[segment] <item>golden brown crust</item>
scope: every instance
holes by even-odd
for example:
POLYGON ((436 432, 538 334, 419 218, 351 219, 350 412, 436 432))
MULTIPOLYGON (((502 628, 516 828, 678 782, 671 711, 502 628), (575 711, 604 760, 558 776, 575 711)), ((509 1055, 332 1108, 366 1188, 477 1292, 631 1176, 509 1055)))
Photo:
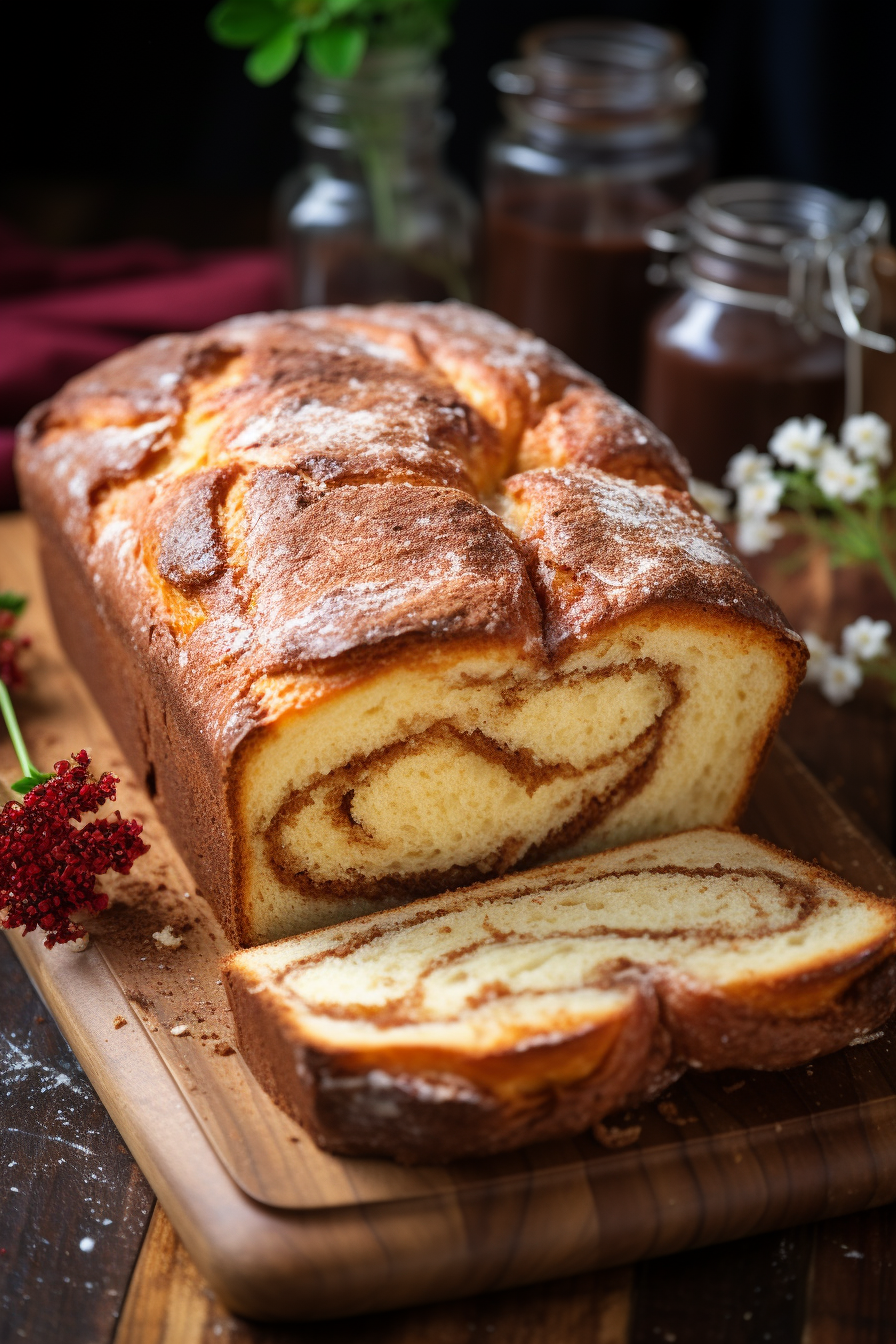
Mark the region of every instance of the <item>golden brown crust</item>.
MULTIPOLYGON (((669 1081, 667 1048, 655 1048, 667 1035, 658 1021, 656 999, 644 989, 636 973, 627 974, 631 992, 627 1013, 606 1027, 580 1033, 576 1040, 532 1047, 526 1054, 533 1078, 553 1068, 572 1043, 578 1057, 593 1056, 593 1068, 566 1083, 502 1098, 486 1081, 489 1068, 499 1071, 500 1059, 484 1060, 482 1080, 444 1069, 435 1058, 430 1069, 402 1068, 398 1059, 391 1068, 363 1068, 363 1061, 335 1056, 309 1046, 296 1034, 294 1022, 278 998, 263 991, 248 992, 240 974, 225 962, 221 971, 235 1020, 239 1048, 261 1084, 281 1108, 304 1126, 321 1148, 348 1156, 387 1156, 405 1164, 438 1163, 510 1150, 536 1142, 574 1136, 662 1080, 669 1081)), ((512 1062, 517 1072, 520 1061, 517 1055, 512 1062)))
POLYGON ((456 302, 433 304, 382 304, 366 310, 347 306, 309 319, 325 326, 334 321, 350 330, 359 320, 368 333, 380 328, 392 341, 396 334, 411 340, 430 368, 449 381, 481 414, 497 434, 510 456, 504 465, 507 470, 524 431, 538 421, 545 410, 570 387, 595 385, 595 380, 544 341, 487 312, 456 302))
POLYGON ((798 652, 801 644, 774 603, 754 583, 721 533, 686 493, 661 486, 644 487, 602 471, 577 468, 550 468, 517 474, 504 483, 504 493, 513 504, 506 518, 521 542, 544 614, 546 646, 554 659, 565 656, 570 647, 609 625, 654 605, 685 604, 731 615, 779 634, 798 652))
POLYGON ((896 1010, 896 954, 891 943, 876 958, 864 954, 859 964, 845 971, 835 965, 821 968, 815 978, 816 1002, 812 1003, 807 992, 804 1010, 795 1013, 785 986, 775 986, 774 996, 761 1003, 745 1000, 739 1003, 688 982, 685 977, 667 977, 662 991, 664 1015, 680 1056, 691 1067, 707 1071, 735 1068, 782 1070, 846 1047, 858 1037, 880 1026, 896 1010))
POLYGON ((644 417, 600 386, 572 387, 561 399, 549 406, 537 424, 523 435, 518 458, 518 470, 525 471, 540 467, 586 467, 597 468, 634 481, 641 485, 663 485, 683 491, 688 489, 689 467, 668 438, 644 417))
MULTIPOLYGON (((242 873, 237 793, 242 760, 276 720, 271 678, 317 678, 322 692, 432 650, 503 651, 531 669, 545 671, 625 615, 688 600, 749 630, 775 631, 791 665, 789 690, 795 689, 804 655, 772 606, 749 582, 714 528, 673 491, 633 484, 655 478, 678 485, 685 465, 663 437, 547 344, 490 315, 459 304, 387 306, 266 314, 232 320, 197 335, 156 338, 71 381, 51 402, 35 409, 21 426, 16 466, 23 494, 45 540, 57 621, 76 666, 94 686, 135 766, 154 784, 166 823, 236 937, 247 936, 236 901, 242 873), (487 507, 515 462, 522 440, 524 453, 566 455, 562 469, 526 471, 506 482, 506 525, 487 507), (126 695, 106 694, 108 661, 121 665, 126 695), (651 561, 655 581, 648 587, 629 562, 634 552, 651 561), (613 584, 601 586, 600 566, 617 569, 613 584), (662 528, 678 536, 678 549, 660 544, 662 528), (194 811, 183 802, 186 793, 203 801, 194 811), (646 542, 644 525, 661 529, 646 542)), ((583 814, 550 840, 563 844, 589 821, 583 814)))
POLYGON ((383 642, 479 636, 518 644, 522 654, 539 646, 541 615, 517 549, 496 518, 463 493, 408 484, 344 486, 305 506, 288 472, 257 472, 245 500, 248 560, 246 581, 254 596, 252 648, 257 671, 272 673, 371 650, 383 642), (275 548, 261 540, 272 533, 279 539, 275 548))

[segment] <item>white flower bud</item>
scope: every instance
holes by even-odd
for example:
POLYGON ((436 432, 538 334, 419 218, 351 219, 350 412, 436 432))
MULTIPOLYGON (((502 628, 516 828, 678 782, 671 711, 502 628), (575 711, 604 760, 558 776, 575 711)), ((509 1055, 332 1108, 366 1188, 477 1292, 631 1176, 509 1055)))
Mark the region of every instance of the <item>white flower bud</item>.
POLYGON ((810 469, 815 465, 825 446, 832 441, 825 434, 825 422, 814 416, 808 416, 803 419, 792 417, 777 428, 769 442, 770 451, 781 465, 803 469, 810 469))
POLYGON ((731 497, 730 491, 718 488, 710 483, 694 478, 690 478, 688 487, 691 496, 697 505, 715 522, 722 523, 729 521, 731 497))
POLYGON ((784 488, 784 483, 770 475, 755 477, 740 487, 737 498, 737 514, 740 519, 763 519, 769 517, 778 511, 784 488))
POLYGON ((784 527, 764 517, 752 516, 741 519, 738 524, 736 539, 737 548, 743 555, 753 555, 768 551, 772 548, 774 542, 784 534, 784 527))
POLYGON ((747 446, 730 459, 723 479, 726 486, 736 490, 751 480, 769 475, 774 467, 774 460, 767 454, 761 454, 752 446, 747 446))
POLYGON ((809 631, 803 632, 802 637, 809 651, 809 660, 806 672, 806 683, 811 684, 820 684, 828 661, 835 653, 834 646, 817 634, 809 631))
POLYGON ((858 664, 852 659, 842 655, 834 654, 827 659, 820 681, 820 689, 829 702, 835 705, 840 705, 852 699, 856 691, 863 681, 863 674, 858 664))
POLYGON ((892 632, 892 628, 889 622, 885 620, 876 621, 867 616, 862 616, 842 631, 842 648, 845 655, 861 662, 884 656, 889 651, 887 642, 892 632))
POLYGON ((861 461, 869 461, 884 466, 889 465, 892 459, 890 426, 878 415, 874 413, 850 416, 845 422, 841 430, 841 441, 843 446, 851 450, 855 457, 861 461))
POLYGON ((842 499, 847 502, 855 502, 877 485, 877 477, 874 466, 868 462, 855 462, 843 448, 827 447, 823 452, 816 475, 816 484, 828 499, 842 499))

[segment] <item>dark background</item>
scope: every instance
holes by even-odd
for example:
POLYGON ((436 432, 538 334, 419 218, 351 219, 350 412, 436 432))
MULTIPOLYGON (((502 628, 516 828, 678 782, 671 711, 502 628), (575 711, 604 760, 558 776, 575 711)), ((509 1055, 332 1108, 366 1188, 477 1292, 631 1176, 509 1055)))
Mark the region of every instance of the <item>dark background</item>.
MULTIPOLYGON (((212 0, 155 0, 151 5, 52 3, 10 6, 4 19, 0 212, 40 242, 86 245, 144 233, 192 246, 266 242, 270 191, 297 156, 291 124, 293 75, 266 91, 253 87, 242 74, 243 54, 215 46, 203 26, 212 0)), ((536 22, 581 14, 626 16, 678 28, 708 69, 707 118, 717 137, 716 176, 761 174, 809 181, 859 197, 881 195, 896 206, 896 5, 892 0, 693 0, 676 3, 579 3, 567 0, 459 0, 453 43, 444 56, 456 126, 448 151, 452 166, 476 187, 483 138, 499 116, 486 74, 492 63, 513 54, 520 33, 536 22)))

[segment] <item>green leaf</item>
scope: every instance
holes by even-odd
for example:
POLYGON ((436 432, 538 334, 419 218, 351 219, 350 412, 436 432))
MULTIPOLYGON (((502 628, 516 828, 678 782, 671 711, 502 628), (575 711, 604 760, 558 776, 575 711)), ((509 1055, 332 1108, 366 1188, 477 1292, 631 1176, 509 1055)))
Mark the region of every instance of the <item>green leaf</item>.
POLYGON ((307 45, 307 55, 309 62, 319 73, 332 78, 349 78, 357 71, 367 47, 367 34, 361 26, 334 25, 309 37, 307 45))
POLYGON ((26 794, 33 788, 40 784, 45 783, 54 778, 54 774, 46 774, 35 772, 15 782, 10 785, 11 790, 17 793, 26 794))
POLYGON ((271 37, 253 50, 247 59, 245 69, 248 76, 254 83, 263 86, 271 85, 288 73, 297 60, 301 47, 302 37, 299 23, 293 21, 283 27, 271 37))
POLYGON ((6 610, 11 612, 17 617, 21 615, 27 605, 28 599, 25 595, 8 592, 0 592, 0 610, 6 610))
POLYGON ((209 14, 207 24, 211 35, 221 44, 234 47, 247 47, 268 41, 284 23, 283 15, 270 0, 222 0, 209 14))
POLYGON ((332 17, 337 18, 341 17, 358 7, 362 0, 325 0, 326 8, 328 12, 332 17))

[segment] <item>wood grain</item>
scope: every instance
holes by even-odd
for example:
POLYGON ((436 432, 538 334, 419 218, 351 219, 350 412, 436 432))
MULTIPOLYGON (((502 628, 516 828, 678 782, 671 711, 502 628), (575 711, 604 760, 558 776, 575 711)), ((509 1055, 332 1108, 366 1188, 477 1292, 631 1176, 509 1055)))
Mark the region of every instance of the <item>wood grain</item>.
POLYGON ((4 941, 0 943, 0 1265, 0 1340, 92 1344, 111 1337, 153 1204, 152 1191, 139 1172, 89 1082, 43 1005, 30 988, 23 970, 4 941), (84 1237, 94 1242, 88 1250, 80 1249, 84 1237))
POLYGON ((211 1344, 222 1338, 231 1344, 363 1344, 628 1344, 630 1324, 632 1269, 614 1269, 523 1289, 338 1321, 305 1324, 297 1336, 294 1327, 250 1322, 236 1318, 217 1300, 192 1263, 163 1211, 157 1207, 134 1273, 113 1344, 211 1344))
MULTIPOLYGON (((53 1011, 164 1205, 197 1270, 231 1308, 266 1318, 337 1316, 468 1295, 619 1264, 878 1204, 896 1196, 896 1040, 891 1030, 872 1042, 783 1075, 690 1075, 667 1097, 675 1109, 646 1107, 623 1121, 641 1128, 638 1144, 608 1151, 589 1136, 485 1161, 414 1173, 383 1163, 348 1163, 318 1153, 303 1135, 277 1128, 286 1123, 242 1073, 238 1057, 216 1053, 230 1030, 215 973, 221 937, 128 770, 97 711, 61 660, 40 598, 25 525, 17 532, 18 586, 36 594, 28 625, 34 634, 39 696, 25 702, 25 731, 40 762, 88 743, 100 763, 122 774, 122 809, 143 815, 154 850, 134 877, 117 882, 112 913, 99 919, 94 944, 79 957, 16 937, 15 950, 53 1011), (150 933, 176 920, 184 927, 184 948, 160 957, 150 933), (192 1034, 172 1039, 168 1026, 186 1017, 192 1034), (128 1029, 112 1030, 113 1017, 124 1013, 128 1029)), ((777 748, 762 777, 748 823, 750 827, 878 892, 896 894, 896 876, 891 858, 851 823, 785 748, 777 748)))
POLYGON ((855 1215, 823 1223, 814 1229, 814 1253, 807 1288, 807 1304, 801 1344, 889 1344, 896 1335, 896 1205, 877 1212, 871 1220, 855 1215))
POLYGON ((810 1226, 746 1239, 733 1246, 719 1246, 646 1262, 636 1268, 629 1344, 654 1344, 674 1338, 676 1344, 796 1344, 801 1341, 805 1311, 805 1286, 812 1255, 814 1229, 810 1226))

